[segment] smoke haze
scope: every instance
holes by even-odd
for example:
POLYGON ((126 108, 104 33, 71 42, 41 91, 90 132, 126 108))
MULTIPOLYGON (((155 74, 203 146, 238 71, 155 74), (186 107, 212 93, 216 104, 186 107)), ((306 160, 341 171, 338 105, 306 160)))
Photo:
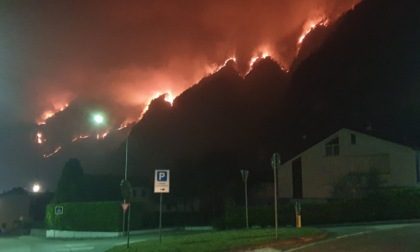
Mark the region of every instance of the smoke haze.
POLYGON ((240 71, 246 72, 251 57, 267 52, 283 66, 288 67, 296 53, 296 43, 308 19, 326 16, 334 19, 352 7, 358 0, 315 0, 215 1, 45 1, 29 1, 3 1, 0 5, 0 55, 1 115, 4 121, 18 120, 32 122, 42 119, 44 111, 57 112, 75 99, 99 101, 117 109, 109 109, 123 118, 137 119, 151 98, 169 91, 176 96, 214 70, 228 58, 233 56, 237 58, 240 71))

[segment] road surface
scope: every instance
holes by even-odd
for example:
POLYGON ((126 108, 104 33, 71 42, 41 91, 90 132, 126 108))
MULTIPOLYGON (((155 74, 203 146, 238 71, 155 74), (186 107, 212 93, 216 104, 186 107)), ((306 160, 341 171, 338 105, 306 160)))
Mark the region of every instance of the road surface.
MULTIPOLYGON (((290 252, 294 251, 301 252, 326 251, 364 251, 369 252, 384 251, 415 252, 420 251, 420 223, 412 224, 398 224, 353 226, 343 227, 326 228, 329 234, 326 238, 315 242, 287 245, 276 248, 259 249, 258 251, 285 251, 290 252)), ((126 245, 127 240, 126 237, 99 239, 48 239, 44 237, 35 236, 3 237, 0 236, 0 252, 102 252, 118 245, 126 245)), ((158 239, 158 235, 154 234, 144 234, 130 237, 130 243, 154 239, 158 239)))
POLYGON ((406 252, 415 252, 420 251, 420 224, 416 223, 417 224, 395 224, 385 225, 363 226, 346 227, 328 228, 327 231, 331 234, 325 239, 320 241, 298 246, 294 248, 284 248, 280 250, 290 252, 294 251, 303 252, 328 251, 350 251, 355 252, 359 251, 374 252, 378 251, 383 252, 391 251, 406 252))
MULTIPOLYGON (((43 237, 31 236, 21 236, 19 237, 0 237, 0 252, 75 252, 73 251, 82 252, 103 252, 117 245, 126 245, 127 241, 126 237, 97 239, 48 239, 43 237)), ((134 236, 130 237, 130 244, 133 242, 137 242, 152 239, 158 239, 157 235, 141 235, 139 236, 134 236)))

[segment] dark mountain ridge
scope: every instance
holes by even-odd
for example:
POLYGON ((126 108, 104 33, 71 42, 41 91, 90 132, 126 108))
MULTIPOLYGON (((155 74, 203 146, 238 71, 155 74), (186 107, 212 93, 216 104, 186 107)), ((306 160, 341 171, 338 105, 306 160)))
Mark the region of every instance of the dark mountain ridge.
POLYGON ((153 101, 144 117, 133 129, 129 138, 130 146, 129 156, 130 176, 148 177, 153 181, 153 169, 171 169, 173 175, 174 197, 200 198, 202 202, 217 198, 219 207, 223 207, 222 201, 227 197, 236 198, 235 190, 231 188, 241 182, 239 170, 249 169, 251 188, 256 189, 263 181, 272 181, 271 156, 274 152, 280 152, 283 161, 288 160, 340 128, 346 127, 410 146, 420 146, 420 102, 417 96, 419 92, 420 40, 420 30, 417 26, 420 20, 420 9, 416 1, 365 0, 339 19, 317 50, 307 55, 289 74, 282 70, 276 62, 269 58, 256 63, 250 73, 243 77, 229 64, 216 73, 205 78, 175 99, 172 107, 161 97, 153 101), (197 190, 192 192, 185 187, 197 188, 207 187, 207 191, 197 190), (212 194, 208 189, 218 187, 212 194))

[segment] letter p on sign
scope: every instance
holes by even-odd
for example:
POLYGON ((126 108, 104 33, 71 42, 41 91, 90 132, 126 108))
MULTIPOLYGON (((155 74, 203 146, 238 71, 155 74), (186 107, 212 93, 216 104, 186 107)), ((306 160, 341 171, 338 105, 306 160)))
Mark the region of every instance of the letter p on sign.
POLYGON ((157 193, 169 193, 169 176, 170 178, 169 170, 155 170, 155 187, 154 192, 157 193))
POLYGON ((158 171, 158 181, 162 182, 167 181, 167 172, 165 171, 158 171))

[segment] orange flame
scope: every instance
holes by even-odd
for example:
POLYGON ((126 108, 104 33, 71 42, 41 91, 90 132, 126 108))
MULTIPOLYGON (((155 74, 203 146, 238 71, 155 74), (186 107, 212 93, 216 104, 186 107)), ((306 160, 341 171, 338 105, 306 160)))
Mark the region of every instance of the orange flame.
POLYGON ((81 136, 77 136, 72 139, 72 142, 74 142, 81 139, 85 139, 90 137, 90 135, 79 135, 81 136))
POLYGON ((253 65, 258 61, 262 59, 267 59, 265 58, 269 57, 273 58, 274 52, 269 45, 262 45, 264 46, 260 46, 254 53, 249 62, 249 70, 248 72, 252 69, 253 65))
POLYGON ((221 65, 212 65, 214 66, 210 68, 214 69, 210 71, 211 73, 212 74, 213 74, 219 71, 224 67, 226 66, 229 61, 234 61, 236 63, 237 61, 235 56, 232 56, 225 60, 223 64, 221 65))
POLYGON ((42 132, 38 132, 36 135, 36 142, 39 144, 44 144, 42 143, 46 142, 46 140, 43 136, 42 132))
MULTIPOLYGON (((172 107, 173 103, 173 102, 175 98, 172 94, 171 91, 167 91, 165 94, 165 96, 164 100, 167 102, 171 104, 172 107)), ((159 94, 158 98, 160 96, 159 94)))
POLYGON ((66 104, 54 104, 53 107, 54 107, 53 109, 49 109, 43 112, 40 119, 37 120, 37 124, 40 125, 46 124, 46 120, 52 117, 57 113, 62 111, 68 107, 68 103, 64 103, 66 104))
MULTIPOLYGON (((173 96, 171 91, 169 89, 168 91, 162 92, 158 92, 150 98, 148 100, 147 104, 143 110, 140 116, 137 120, 138 121, 140 121, 143 117, 145 113, 149 110, 149 107, 151 103, 154 99, 158 98, 163 95, 165 95, 165 96, 164 100, 172 105, 173 105, 173 102, 176 97, 173 96)), ((125 121, 120 127, 118 130, 119 130, 128 126, 127 125, 125 121)))
POLYGON ((131 121, 127 119, 128 120, 126 120, 122 123, 121 124, 117 130, 117 131, 127 128, 130 123, 133 123, 131 121))
POLYGON ((329 21, 325 16, 319 16, 319 17, 312 19, 309 20, 304 24, 302 33, 298 40, 298 47, 300 50, 300 45, 301 45, 305 38, 310 32, 318 27, 322 26, 326 27, 327 25, 328 27, 329 21))
POLYGON ((44 154, 43 156, 44 158, 48 158, 52 156, 61 150, 62 147, 60 146, 58 146, 54 151, 48 154, 44 154))
POLYGON ((109 131, 107 131, 101 134, 97 134, 96 138, 97 140, 101 140, 105 139, 105 138, 109 133, 109 131))

